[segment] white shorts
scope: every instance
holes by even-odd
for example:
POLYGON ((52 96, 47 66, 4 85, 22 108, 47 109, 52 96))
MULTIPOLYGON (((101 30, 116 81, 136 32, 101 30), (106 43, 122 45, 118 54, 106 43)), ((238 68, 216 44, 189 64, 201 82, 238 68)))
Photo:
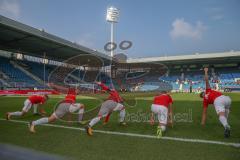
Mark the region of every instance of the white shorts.
POLYGON ((231 103, 231 98, 229 96, 225 96, 224 95, 217 97, 214 102, 214 106, 217 113, 218 114, 221 112, 225 112, 226 109, 230 109, 231 103))
POLYGON ((158 119, 159 123, 167 125, 165 124, 167 124, 168 114, 168 108, 162 105, 160 105, 152 104, 151 109, 152 112, 158 115, 158 119))
POLYGON ((22 110, 26 112, 30 111, 28 110, 31 109, 32 105, 33 105, 29 99, 26 99, 24 102, 24 106, 22 110))
POLYGON ((98 116, 103 117, 105 117, 110 113, 114 111, 120 111, 124 109, 124 106, 120 103, 118 103, 112 100, 105 100, 107 101, 103 102, 99 111, 98 116))
POLYGON ((119 103, 117 103, 117 106, 112 110, 115 111, 120 111, 124 109, 124 108, 123 104, 119 103))
POLYGON ((80 109, 82 105, 81 103, 73 103, 75 104, 71 104, 69 108, 69 112, 72 113, 73 113, 80 109))

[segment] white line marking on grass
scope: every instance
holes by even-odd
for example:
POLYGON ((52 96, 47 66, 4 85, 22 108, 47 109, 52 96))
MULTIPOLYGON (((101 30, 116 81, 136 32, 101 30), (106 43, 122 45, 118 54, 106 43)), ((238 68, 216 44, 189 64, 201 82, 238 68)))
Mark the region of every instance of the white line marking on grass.
MULTIPOLYGON (((212 144, 221 145, 237 147, 240 147, 240 143, 234 143, 218 141, 207 140, 199 139, 190 139, 186 138, 168 137, 165 136, 159 139, 169 140, 185 142, 198 143, 212 144)), ((152 139, 158 139, 157 136, 151 135, 147 135, 132 133, 126 133, 120 132, 108 131, 98 130, 94 130, 95 133, 100 133, 114 135, 128 136, 133 137, 149 138, 152 139)), ((72 127, 60 125, 49 124, 45 124, 41 126, 45 126, 57 128, 61 128, 75 130, 85 131, 85 129, 84 128, 72 127)), ((26 124, 29 122, 25 121, 15 120, 11 120, 8 122, 13 122, 26 124)), ((7 121, 4 119, 0 119, 2 121, 7 121)))

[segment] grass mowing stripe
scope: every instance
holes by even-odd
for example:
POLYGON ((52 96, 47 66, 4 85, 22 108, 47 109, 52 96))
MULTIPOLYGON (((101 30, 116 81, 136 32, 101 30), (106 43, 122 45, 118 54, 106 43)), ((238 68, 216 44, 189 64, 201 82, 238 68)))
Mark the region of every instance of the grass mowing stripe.
MULTIPOLYGON (((206 140, 200 139, 189 139, 185 138, 169 137, 162 137, 159 139, 169 140, 185 142, 198 143, 212 144, 221 145, 237 147, 240 147, 240 143, 232 143, 217 141, 206 140)), ((145 138, 158 139, 157 136, 150 135, 146 135, 131 133, 115 132, 111 131, 95 130, 93 131, 96 133, 100 133, 114 135, 120 135, 125 136, 138 137, 145 138)), ((45 124, 41 126, 45 126, 57 128, 61 128, 75 130, 85 131, 85 129, 84 128, 72 127, 65 126, 61 125, 45 124)), ((15 120, 11 120, 8 122, 13 122, 26 124, 29 122, 25 121, 15 120)), ((4 119, 0 119, 2 121, 7 121, 4 119)))

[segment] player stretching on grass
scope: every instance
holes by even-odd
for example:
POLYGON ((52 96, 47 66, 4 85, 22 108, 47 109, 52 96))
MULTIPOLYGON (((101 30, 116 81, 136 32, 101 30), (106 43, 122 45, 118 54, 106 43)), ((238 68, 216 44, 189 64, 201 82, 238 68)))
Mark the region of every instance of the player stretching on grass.
MULTIPOLYGON (((28 96, 28 100, 27 98, 24 103, 24 108, 23 106, 22 111, 10 112, 6 113, 6 119, 9 120, 10 120, 11 116, 22 116, 26 114, 32 107, 32 106, 37 107, 38 107, 39 104, 41 104, 41 105, 45 103, 48 99, 48 96, 46 95, 41 96, 39 95, 34 95, 29 97, 28 96)), ((45 114, 45 111, 43 110, 40 111, 42 112, 40 113, 45 114)), ((36 110, 35 108, 34 110, 36 110)))
POLYGON ((166 130, 166 126, 169 120, 169 124, 173 125, 173 121, 172 116, 173 114, 172 109, 172 105, 173 101, 172 98, 166 91, 162 91, 159 95, 155 96, 154 99, 153 103, 151 107, 151 111, 152 111, 150 122, 152 126, 154 123, 154 114, 157 114, 158 118, 159 124, 157 131, 157 135, 160 137, 162 137, 163 132, 167 131, 166 130))
POLYGON ((100 118, 106 117, 105 122, 106 124, 108 121, 110 116, 113 111, 120 111, 119 116, 120 116, 119 120, 121 125, 126 125, 125 121, 124 123, 125 113, 125 108, 122 103, 123 101, 123 100, 115 89, 111 89, 102 83, 101 82, 97 82, 97 84, 101 87, 103 91, 107 91, 110 95, 106 101, 102 103, 100 110, 97 117, 93 118, 90 122, 85 128, 88 135, 91 136, 93 135, 92 131, 92 127, 102 119, 100 118))
POLYGON ((84 111, 84 105, 79 103, 75 103, 76 101, 76 94, 70 93, 72 94, 68 94, 63 101, 62 101, 57 105, 56 109, 53 114, 49 117, 42 118, 35 121, 31 121, 29 124, 29 128, 30 132, 35 133, 35 126, 38 125, 54 122, 55 120, 60 119, 65 115, 68 113, 73 113, 77 111, 78 111, 78 121, 80 122, 82 119, 84 111))
POLYGON ((230 136, 230 127, 227 120, 230 111, 231 101, 230 97, 222 95, 222 93, 217 91, 212 90, 209 83, 208 76, 208 68, 204 68, 206 85, 206 91, 201 93, 200 92, 200 97, 203 98, 203 105, 202 120, 201 124, 205 126, 207 113, 207 108, 209 104, 213 104, 218 115, 219 116, 219 120, 224 127, 224 134, 225 138, 231 137, 230 136))

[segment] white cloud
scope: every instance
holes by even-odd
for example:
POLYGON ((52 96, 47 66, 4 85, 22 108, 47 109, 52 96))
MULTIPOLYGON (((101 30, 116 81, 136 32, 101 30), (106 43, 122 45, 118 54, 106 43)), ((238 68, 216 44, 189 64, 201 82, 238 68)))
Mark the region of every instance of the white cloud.
POLYGON ((218 15, 213 15, 211 18, 214 20, 223 20, 224 18, 224 16, 220 14, 218 15))
POLYGON ((1 0, 0 3, 0 14, 11 17, 12 18, 18 19, 20 15, 20 6, 17 0, 1 0))
POLYGON ((206 9, 208 14, 210 18, 211 19, 216 21, 221 20, 223 20, 225 18, 224 9, 220 7, 210 7, 212 8, 208 8, 206 9))
POLYGON ((222 12, 223 10, 223 8, 219 7, 211 7, 207 9, 209 13, 210 12, 214 13, 218 12, 222 12))
POLYGON ((172 23, 172 27, 173 27, 171 31, 170 30, 170 35, 172 39, 184 38, 197 39, 201 39, 203 33, 206 29, 206 25, 205 27, 202 22, 198 21, 197 23, 196 21, 196 25, 193 25, 188 22, 186 22, 182 17, 181 19, 177 19, 172 23))

